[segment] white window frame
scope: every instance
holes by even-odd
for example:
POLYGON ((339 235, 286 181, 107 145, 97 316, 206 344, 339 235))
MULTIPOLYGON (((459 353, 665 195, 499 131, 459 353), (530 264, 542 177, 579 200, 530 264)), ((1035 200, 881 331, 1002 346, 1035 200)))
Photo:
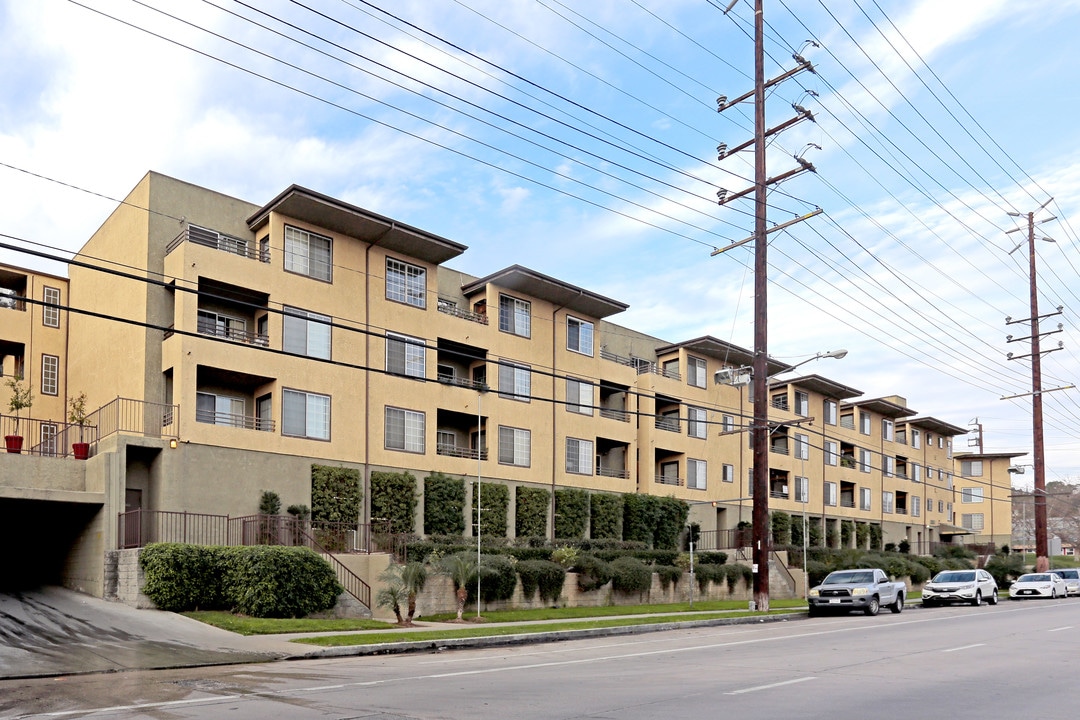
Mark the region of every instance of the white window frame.
POLYGON ((592 357, 594 348, 594 327, 593 323, 568 315, 566 319, 567 327, 567 350, 592 357), (576 328, 576 333, 572 333, 572 328, 576 328))
POLYGON ((923 466, 917 463, 912 465, 912 473, 911 478, 913 482, 919 483, 923 482, 923 474, 922 472, 923 466))
POLYGON ((967 529, 975 531, 980 531, 984 529, 985 523, 985 517, 983 513, 965 513, 961 515, 961 526, 967 529))
POLYGON ((734 466, 730 464, 722 464, 722 482, 727 483, 734 483, 734 466))
POLYGON ((916 428, 911 428, 911 437, 912 447, 916 449, 920 449, 922 445, 921 438, 921 431, 916 428))
POLYGON ((833 507, 837 506, 838 500, 837 494, 838 490, 838 486, 836 482, 829 481, 825 481, 823 485, 823 501, 824 505, 833 507))
POLYGON ((570 412, 592 416, 594 411, 594 384, 571 378, 566 378, 566 409, 570 412))
POLYGON ((980 487, 970 487, 961 489, 962 504, 982 503, 984 500, 984 488, 980 487))
POLYGON ((872 435, 872 415, 868 412, 859 410, 859 430, 860 434, 868 436, 872 435))
POLYGON ((499 331, 531 339, 531 302, 505 294, 499 294, 499 331))
POLYGON ((426 309, 426 303, 427 289, 426 285, 427 269, 421 266, 414 265, 391 257, 386 257, 385 295, 387 300, 413 306, 422 309, 426 309))
POLYGON ((692 386, 700 388, 707 388, 707 363, 705 359, 687 355, 687 383, 692 386))
POLYGON ((837 466, 839 462, 839 443, 836 441, 826 440, 824 443, 824 447, 825 465, 837 466))
POLYGON ((201 391, 196 392, 196 421, 220 426, 239 427, 244 427, 246 420, 246 400, 241 397, 201 391), (213 402, 214 408, 211 412, 198 406, 208 401, 213 402))
POLYGON ((735 428, 735 421, 733 415, 722 415, 722 431, 726 433, 734 432, 735 428))
POLYGON ((330 437, 331 421, 331 396, 322 394, 284 388, 282 394, 282 435, 328 441, 330 437), (292 404, 302 400, 304 408, 304 428, 298 432, 296 428, 289 429, 286 419, 288 413, 286 409, 292 404))
POLYGON ((809 435, 796 433, 794 435, 794 458, 800 460, 809 460, 809 435))
POLYGON ((827 399, 823 401, 823 423, 830 425, 837 425, 838 419, 838 401, 827 399))
POLYGON ((294 307, 284 305, 282 319, 282 349, 286 352, 322 359, 331 359, 332 347, 332 338, 331 317, 294 307))
POLYGON ((870 488, 866 487, 860 487, 860 510, 865 511, 872 511, 872 492, 870 488))
POLYGON ((793 499, 797 502, 804 503, 809 503, 809 478, 801 476, 795 476, 794 481, 794 495, 793 499))
POLYGON ((284 256, 284 269, 289 272, 295 273, 326 282, 332 282, 333 272, 333 239, 327 236, 322 235, 293 226, 286 225, 285 229, 284 256), (312 249, 315 242, 322 244, 325 242, 327 258, 324 269, 313 268, 313 264, 324 262, 318 259, 312 260, 312 249))
POLYGON ((591 475, 593 471, 594 445, 593 441, 575 438, 567 437, 565 447, 565 464, 567 473, 591 475))
POLYGON ((886 455, 884 458, 884 465, 883 472, 885 477, 894 477, 896 470, 896 462, 895 457, 886 455))
POLYGON ((707 438, 707 410, 703 408, 691 406, 687 406, 687 414, 688 436, 695 438, 703 439, 707 438))
POLYGON ((41 422, 39 430, 39 444, 37 450, 39 455, 49 457, 55 457, 58 453, 57 439, 59 435, 58 424, 50 422, 41 422))
POLYGON ((895 434, 894 433, 895 428, 893 419, 888 418, 882 418, 882 439, 886 441, 894 441, 895 434))
POLYGON ((388 373, 401 376, 426 379, 426 347, 423 339, 387 331, 386 335, 385 362, 385 368, 388 373))
POLYGON ((59 376, 59 357, 55 355, 43 354, 41 357, 41 373, 40 390, 43 395, 58 396, 59 376))
POLYGON ((911 513, 913 517, 921 517, 921 496, 911 496, 911 513))
POLYGON ((384 444, 385 449, 420 454, 425 453, 426 416, 424 412, 385 405, 384 444), (391 436, 391 429, 392 425, 396 429, 400 427, 401 435, 400 439, 391 436))
POLYGON ((499 463, 519 467, 529 467, 531 462, 531 430, 499 425, 498 430, 498 446, 499 463))
POLYGON ((882 491, 882 512, 892 514, 894 511, 894 493, 891 491, 882 491))
POLYGON ((48 286, 43 286, 43 295, 42 322, 44 326, 49 327, 58 328, 60 314, 59 305, 61 296, 61 292, 59 288, 48 286))
POLYGON ((531 367, 502 361, 498 365, 499 371, 498 375, 499 397, 522 402, 531 402, 531 367))
POLYGON ((810 397, 808 392, 796 390, 794 394, 794 410, 795 414, 801 417, 805 417, 809 416, 809 401, 810 397))
POLYGON ((686 467, 687 477, 686 483, 688 489, 707 490, 707 462, 704 460, 688 458, 686 467))
POLYGON ((862 448, 859 448, 859 456, 858 463, 860 472, 866 473, 870 473, 872 468, 872 454, 870 450, 862 448))
POLYGON ((961 463, 961 474, 966 477, 982 477, 984 468, 982 460, 963 460, 961 463))

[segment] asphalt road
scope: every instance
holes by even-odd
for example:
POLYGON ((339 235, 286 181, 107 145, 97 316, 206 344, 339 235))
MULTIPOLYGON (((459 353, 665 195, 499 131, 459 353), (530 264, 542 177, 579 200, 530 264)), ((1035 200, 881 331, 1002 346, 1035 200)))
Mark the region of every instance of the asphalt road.
POLYGON ((0 717, 205 718, 226 716, 234 720, 281 718, 320 718, 500 720, 707 718, 820 718, 843 719, 891 717, 966 718, 1063 718, 1075 716, 1077 653, 1080 636, 1080 599, 1002 603, 995 607, 910 608, 901 615, 827 617, 772 624, 721 627, 504 648, 372 657, 309 660, 261 664, 0 682, 0 717))

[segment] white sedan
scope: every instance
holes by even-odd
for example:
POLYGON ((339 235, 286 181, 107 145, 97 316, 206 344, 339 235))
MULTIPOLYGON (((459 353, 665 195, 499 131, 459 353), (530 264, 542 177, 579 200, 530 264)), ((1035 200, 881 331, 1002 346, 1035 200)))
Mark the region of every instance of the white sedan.
POLYGON ((1009 588, 1010 598, 1014 600, 1026 598, 1039 597, 1057 598, 1066 596, 1066 584, 1059 574, 1051 572, 1046 573, 1031 573, 1020 576, 1009 588))

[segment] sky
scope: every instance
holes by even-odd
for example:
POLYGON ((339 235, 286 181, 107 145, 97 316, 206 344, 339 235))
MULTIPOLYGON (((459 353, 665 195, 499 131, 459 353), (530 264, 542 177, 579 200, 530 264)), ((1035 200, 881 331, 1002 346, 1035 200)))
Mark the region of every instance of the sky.
MULTIPOLYGON (((753 195, 718 205, 718 188, 735 193, 753 185, 752 153, 717 158, 718 143, 733 147, 753 137, 753 105, 744 102, 717 113, 717 96, 737 97, 753 87, 752 5, 747 1, 707 0, 274 0, 248 4, 226 0, 0 0, 0 243, 77 250, 146 172, 153 170, 262 205, 293 182, 465 244, 470 250, 447 265, 480 277, 517 263, 629 304, 613 322, 675 342, 708 334, 747 348, 754 346, 752 244, 713 256, 714 250, 751 236, 753 195)), ((814 166, 769 190, 770 226, 822 209, 819 215, 769 235, 769 351, 789 364, 844 347, 850 354, 804 367, 862 391, 866 399, 900 394, 914 411, 964 427, 981 422, 987 452, 1031 452, 1031 398, 1031 378, 1027 355, 1029 327, 1014 321, 1031 317, 1026 244, 1026 213, 1039 210, 1037 258, 1040 312, 1044 330, 1062 328, 1044 340, 1043 388, 1066 387, 1078 379, 1080 145, 1074 59, 1068 52, 1080 22, 1079 0, 765 0, 767 78, 796 67, 795 53, 814 66, 769 89, 765 125, 773 128, 804 110, 813 115, 767 141, 770 177, 800 166, 796 156, 814 166)), ((1045 392, 1047 480, 1080 480, 1080 390, 1045 392)), ((64 265, 44 263, 16 250, 0 249, 0 262, 67 274, 64 265)), ((1031 469, 1015 483, 1030 486, 1031 469)))

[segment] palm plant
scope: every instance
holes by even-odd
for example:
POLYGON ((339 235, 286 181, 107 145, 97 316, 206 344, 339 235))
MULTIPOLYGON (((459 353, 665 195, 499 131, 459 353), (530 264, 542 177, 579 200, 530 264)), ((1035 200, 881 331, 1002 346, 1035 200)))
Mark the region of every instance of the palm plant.
POLYGON ((417 595, 422 591, 427 579, 427 570, 424 564, 416 561, 408 563, 401 568, 400 576, 407 595, 408 609, 405 624, 411 625, 415 612, 417 595))
POLYGON ((462 621, 464 608, 468 593, 468 588, 477 575, 477 561, 468 553, 458 553, 444 558, 440 565, 440 571, 451 577, 457 602, 457 620, 462 621))
POLYGON ((406 624, 402 617, 401 610, 402 603, 406 598, 407 593, 401 575, 402 565, 391 565, 378 576, 383 585, 376 595, 376 602, 378 606, 388 608, 394 612, 398 625, 406 624))

